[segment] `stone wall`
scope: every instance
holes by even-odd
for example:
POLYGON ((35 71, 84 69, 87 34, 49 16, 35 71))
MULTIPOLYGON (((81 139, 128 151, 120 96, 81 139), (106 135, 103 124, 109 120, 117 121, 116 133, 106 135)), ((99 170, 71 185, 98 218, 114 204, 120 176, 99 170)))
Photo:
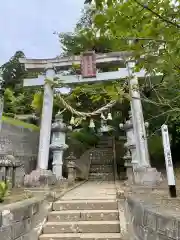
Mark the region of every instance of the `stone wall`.
POLYGON ((16 203, 7 205, 0 207, 0 240, 38 240, 38 238, 41 232, 44 223, 46 222, 47 216, 51 206, 46 200, 42 199, 38 199, 32 198, 33 199, 29 199, 16 203))
MULTIPOLYGON (((180 239, 180 213, 179 209, 180 203, 180 199, 171 199, 166 196, 164 197, 153 194, 148 196, 145 192, 140 194, 133 194, 126 198, 126 220, 128 224, 127 229, 128 227, 128 233, 132 237, 128 239, 139 240, 171 240, 180 239)), ((151 192, 150 188, 148 192, 151 192)))
POLYGON ((10 123, 3 122, 2 125, 2 129, 0 135, 0 157, 3 158, 3 155, 13 155, 16 159, 21 161, 23 164, 25 168, 25 172, 28 173, 32 171, 36 166, 37 157, 38 149, 39 135, 39 131, 36 131, 29 128, 25 128, 21 126, 17 126, 9 124, 10 123))

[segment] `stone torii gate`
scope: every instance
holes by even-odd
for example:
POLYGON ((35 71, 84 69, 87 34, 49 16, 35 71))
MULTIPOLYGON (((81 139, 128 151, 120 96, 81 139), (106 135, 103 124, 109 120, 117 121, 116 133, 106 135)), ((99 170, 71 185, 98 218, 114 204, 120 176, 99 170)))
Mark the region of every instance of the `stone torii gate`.
POLYGON ((51 125, 52 119, 53 97, 53 90, 50 83, 44 81, 49 78, 52 79, 57 78, 66 84, 74 84, 89 83, 105 81, 112 81, 121 79, 123 80, 128 77, 130 77, 129 83, 130 89, 130 95, 132 96, 130 105, 132 114, 134 134, 135 138, 137 157, 136 163, 137 167, 142 168, 142 167, 149 168, 150 166, 148 148, 142 108, 139 91, 134 86, 134 85, 138 86, 138 78, 144 78, 146 74, 145 70, 139 71, 141 72, 133 73, 134 62, 130 61, 130 53, 126 52, 115 52, 113 53, 99 54, 93 55, 94 62, 97 69, 102 67, 106 65, 111 66, 118 66, 118 71, 104 72, 99 73, 95 71, 93 75, 88 76, 84 77, 81 75, 65 75, 58 73, 69 69, 75 64, 80 65, 82 62, 82 56, 77 56, 48 59, 25 59, 27 58, 20 59, 20 63, 25 64, 26 71, 40 72, 40 73, 44 72, 44 74, 40 74, 38 78, 26 79, 24 81, 24 86, 44 86, 44 98, 43 103, 41 127, 40 131, 39 150, 37 168, 45 170, 49 167, 48 166, 50 139, 51 125))

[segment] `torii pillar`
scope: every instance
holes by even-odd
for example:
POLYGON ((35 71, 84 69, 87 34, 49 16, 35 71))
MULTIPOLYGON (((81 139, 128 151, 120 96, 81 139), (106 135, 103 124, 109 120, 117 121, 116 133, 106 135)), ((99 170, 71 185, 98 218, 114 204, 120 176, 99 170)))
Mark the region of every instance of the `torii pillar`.
MULTIPOLYGON (((43 103, 41 121, 40 133, 39 144, 38 160, 36 170, 32 171, 29 175, 25 175, 24 181, 24 185, 27 186, 35 187, 43 185, 50 185, 55 184, 56 180, 56 176, 53 174, 51 170, 48 170, 49 152, 51 129, 52 118, 53 104, 53 89, 50 83, 46 82, 44 82, 44 92, 43 103)), ((46 70, 45 79, 49 79, 53 80, 53 79, 55 75, 55 71, 52 65, 53 64, 47 64, 46 68, 44 69, 46 70)))
MULTIPOLYGON (((44 89, 43 106, 42 110, 41 125, 40 131, 39 148, 38 157, 37 168, 45 170, 48 169, 49 151, 50 142, 51 126, 52 121, 53 101, 53 89, 50 84, 51 83, 45 82, 44 89)), ((47 65, 46 72, 46 78, 49 79, 53 79, 55 75, 55 70, 54 70, 52 65, 47 65)))
POLYGON ((129 81, 130 95, 132 99, 131 102, 131 107, 133 122, 133 127, 135 136, 136 146, 137 155, 139 159, 138 166, 134 170, 134 180, 136 184, 144 185, 155 186, 161 182, 162 180, 161 175, 155 168, 151 168, 149 157, 148 147, 147 140, 146 131, 144 121, 142 106, 139 90, 138 78, 133 76, 132 69, 136 63, 132 62, 128 62, 127 65, 128 70, 130 79, 129 81))
POLYGON ((131 79, 129 80, 130 96, 132 98, 131 103, 131 109, 133 122, 133 126, 135 138, 137 155, 139 159, 139 164, 138 162, 139 167, 150 167, 149 155, 148 148, 146 132, 142 107, 141 99, 139 91, 138 77, 133 77, 132 68, 134 68, 135 63, 133 62, 128 62, 127 65, 128 71, 129 69, 129 74, 131 79))

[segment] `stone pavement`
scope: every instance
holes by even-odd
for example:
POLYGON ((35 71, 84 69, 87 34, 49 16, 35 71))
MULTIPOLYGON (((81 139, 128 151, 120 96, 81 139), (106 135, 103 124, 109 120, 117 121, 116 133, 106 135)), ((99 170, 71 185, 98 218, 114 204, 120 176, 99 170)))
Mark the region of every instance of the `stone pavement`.
POLYGON ((63 200, 72 200, 95 199, 116 199, 116 191, 114 182, 104 181, 89 181, 77 188, 67 193, 62 199, 63 200))

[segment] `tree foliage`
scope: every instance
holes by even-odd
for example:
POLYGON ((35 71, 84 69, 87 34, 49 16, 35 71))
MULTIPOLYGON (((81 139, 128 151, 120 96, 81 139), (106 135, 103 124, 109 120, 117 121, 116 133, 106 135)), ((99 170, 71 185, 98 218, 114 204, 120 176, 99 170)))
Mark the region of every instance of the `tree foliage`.
MULTIPOLYGON (((94 1, 86 0, 85 10, 73 33, 64 34, 60 34, 60 41, 63 45, 65 50, 64 55, 78 54, 83 51, 89 50, 93 50, 97 53, 116 51, 131 51, 132 55, 132 59, 136 61, 136 66, 134 71, 138 71, 143 68, 152 76, 140 81, 140 89, 141 97, 144 108, 145 119, 150 122, 150 136, 157 133, 163 123, 168 123, 172 137, 172 142, 178 144, 180 140, 180 107, 179 100, 180 96, 179 92, 180 66, 180 8, 180 1, 160 0, 153 0, 149 1, 141 0, 96 0, 94 1), (161 77, 157 78, 152 77, 158 73, 161 73, 161 77)), ((122 103, 124 98, 128 101, 127 90, 126 86, 114 83, 110 88, 101 84, 88 86, 83 85, 78 89, 77 93, 82 92, 88 93, 94 101, 99 101, 101 97, 99 93, 99 89, 104 89, 100 91, 108 97, 108 99, 119 98, 118 92, 116 86, 118 86, 121 93, 120 98, 122 103)), ((113 70, 107 67, 106 71, 113 70)))
MULTIPOLYGON (((96 5, 92 4, 86 7, 82 17, 76 27, 74 33, 68 35, 74 41, 82 44, 73 44, 73 48, 69 48, 70 41, 63 42, 63 34, 60 35, 60 42, 65 45, 66 53, 74 54, 81 52, 77 48, 80 46, 81 51, 88 50, 94 50, 94 44, 100 43, 100 45, 105 46, 104 51, 113 51, 126 50, 132 52, 132 57, 136 62, 136 72, 144 67, 152 76, 160 72, 162 76, 159 80, 150 78, 141 83, 142 100, 149 104, 153 104, 159 108, 161 112, 171 112, 171 116, 174 114, 179 116, 179 107, 178 103, 179 93, 177 90, 179 88, 180 62, 180 47, 179 32, 180 30, 179 23, 180 6, 177 0, 175 4, 168 0, 163 1, 155 0, 149 2, 142 0, 112 0, 106 1, 96 0, 96 5)), ((112 96, 117 96, 117 87, 110 91, 107 88, 107 93, 112 96)), ((95 50, 97 53, 102 51, 95 50)), ((121 88, 121 92, 125 90, 121 88)))
POLYGON ((21 58, 25 57, 24 53, 22 51, 18 51, 13 55, 10 60, 1 66, 2 74, 2 76, 5 82, 4 86, 6 89, 6 87, 15 89, 15 87, 17 84, 21 84, 21 81, 25 74, 25 69, 23 65, 19 63, 19 58, 21 58))
MULTIPOLYGON (((21 51, 17 51, 10 59, 9 61, 3 64, 0 68, 2 73, 2 77, 4 81, 3 88, 5 89, 4 96, 4 112, 6 115, 25 114, 30 114, 34 112, 32 104, 33 98, 33 97, 36 91, 36 89, 27 88, 23 88, 23 79, 28 76, 30 77, 29 73, 26 72, 23 64, 20 64, 19 59, 25 57, 24 53, 21 51)), ((37 73, 33 73, 34 76, 37 73)))

